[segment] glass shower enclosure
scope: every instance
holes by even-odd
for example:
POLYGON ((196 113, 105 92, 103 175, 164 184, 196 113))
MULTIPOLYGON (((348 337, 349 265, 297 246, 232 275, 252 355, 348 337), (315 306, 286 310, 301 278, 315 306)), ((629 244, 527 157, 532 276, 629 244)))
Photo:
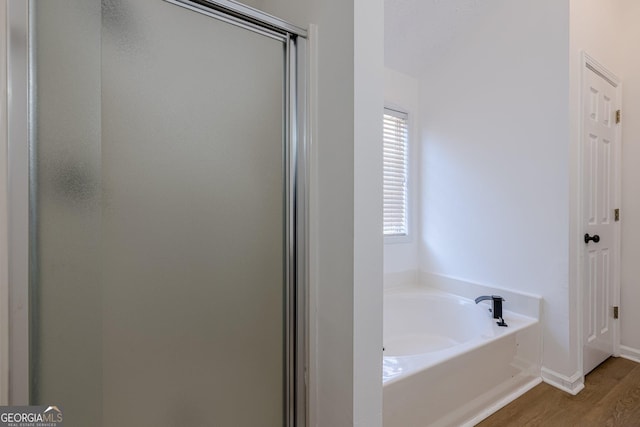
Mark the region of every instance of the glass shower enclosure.
POLYGON ((304 119, 304 31, 233 1, 99 0, 31 1, 25 6, 29 41, 28 122, 28 152, 15 151, 13 160, 28 165, 29 227, 13 231, 28 241, 27 285, 28 289, 28 341, 11 344, 28 359, 28 378, 17 378, 12 385, 14 403, 28 398, 30 404, 61 406, 67 426, 304 426, 305 302, 306 159, 304 119))

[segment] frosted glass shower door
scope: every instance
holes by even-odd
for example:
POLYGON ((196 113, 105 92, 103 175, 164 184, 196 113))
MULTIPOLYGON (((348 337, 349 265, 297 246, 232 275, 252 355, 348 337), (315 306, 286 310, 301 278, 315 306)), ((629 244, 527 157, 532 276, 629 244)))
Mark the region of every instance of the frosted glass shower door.
POLYGON ((283 426, 285 401, 285 148, 285 42, 160 0, 98 0, 37 2, 37 140, 34 268, 31 390, 33 403, 61 404, 65 411, 65 425, 118 427, 135 426, 283 426))

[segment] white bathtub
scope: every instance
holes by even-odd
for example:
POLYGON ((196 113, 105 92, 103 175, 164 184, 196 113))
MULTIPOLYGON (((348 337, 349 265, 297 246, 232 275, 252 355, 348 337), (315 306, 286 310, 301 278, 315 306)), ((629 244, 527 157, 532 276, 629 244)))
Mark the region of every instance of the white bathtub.
POLYGON ((438 425, 472 425, 494 411, 495 406, 512 395, 539 383, 539 341, 538 320, 505 310, 504 317, 508 327, 499 327, 489 311, 490 305, 486 303, 476 304, 471 300, 427 288, 410 287, 387 291, 384 298, 383 371, 384 395, 384 427, 412 427, 438 425))

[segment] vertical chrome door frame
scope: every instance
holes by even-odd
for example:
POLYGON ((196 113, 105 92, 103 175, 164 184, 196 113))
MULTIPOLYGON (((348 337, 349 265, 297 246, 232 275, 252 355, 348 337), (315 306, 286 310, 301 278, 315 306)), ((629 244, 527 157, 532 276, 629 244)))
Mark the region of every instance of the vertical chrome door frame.
POLYGON ((294 258, 290 268, 291 278, 287 288, 289 293, 288 302, 289 312, 287 330, 290 338, 289 349, 290 353, 288 370, 290 378, 288 388, 289 407, 288 424, 292 426, 306 426, 308 415, 307 401, 308 402, 307 380, 308 370, 308 324, 307 320, 308 284, 308 244, 309 240, 308 223, 308 214, 309 210, 308 197, 309 182, 308 171, 309 160, 307 139, 306 108, 307 103, 306 58, 306 38, 298 37, 288 40, 289 75, 288 84, 291 89, 289 95, 290 105, 288 115, 291 118, 288 129, 290 140, 288 144, 292 151, 290 166, 291 175, 289 192, 294 198, 290 206, 292 213, 292 219, 288 225, 292 234, 289 250, 294 258))
MULTIPOLYGON (((285 389, 285 426, 303 426, 307 424, 307 385, 308 343, 307 322, 308 250, 308 155, 306 123, 306 73, 307 35, 305 30, 277 18, 231 0, 165 0, 282 41, 285 47, 285 158, 286 268, 285 389)), ((30 223, 34 218, 34 200, 30 199, 35 181, 30 175, 33 163, 32 148, 34 143, 33 100, 34 89, 32 35, 32 0, 7 0, 7 88, 9 93, 7 111, 8 271, 9 315, 9 404, 29 404, 29 369, 30 359, 29 338, 30 279, 33 275, 30 271, 30 223)))

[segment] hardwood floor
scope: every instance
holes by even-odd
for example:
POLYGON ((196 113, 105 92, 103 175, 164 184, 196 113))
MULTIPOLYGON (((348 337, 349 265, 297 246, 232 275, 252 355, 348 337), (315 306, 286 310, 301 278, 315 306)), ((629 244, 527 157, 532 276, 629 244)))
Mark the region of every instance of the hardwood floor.
POLYGON ((585 380, 585 389, 576 396, 572 396, 544 383, 537 386, 480 423, 477 427, 532 426, 547 426, 612 427, 616 426, 633 427, 640 427, 640 364, 621 358, 609 358, 588 375, 585 380))

